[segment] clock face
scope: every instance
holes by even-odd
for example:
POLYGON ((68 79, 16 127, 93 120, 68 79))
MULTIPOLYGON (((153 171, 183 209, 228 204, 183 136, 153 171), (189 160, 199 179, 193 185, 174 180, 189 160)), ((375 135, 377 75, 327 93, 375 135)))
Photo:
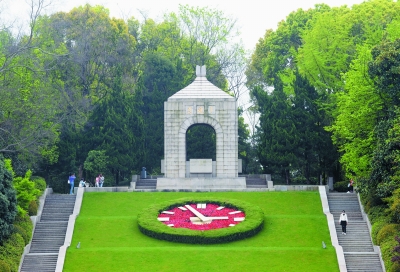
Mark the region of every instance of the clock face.
POLYGON ((209 230, 229 227, 233 227, 241 222, 245 220, 245 213, 234 208, 221 206, 213 203, 196 203, 198 204, 188 203, 188 204, 177 206, 161 212, 158 216, 159 221, 173 228, 186 228, 196 230, 209 230))

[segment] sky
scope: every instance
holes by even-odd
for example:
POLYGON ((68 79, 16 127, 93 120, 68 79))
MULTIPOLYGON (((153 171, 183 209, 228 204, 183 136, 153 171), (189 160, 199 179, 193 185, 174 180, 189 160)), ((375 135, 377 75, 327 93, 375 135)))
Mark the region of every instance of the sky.
MULTIPOLYGON (((283 20, 292 12, 300 8, 305 9, 313 8, 317 3, 324 3, 332 7, 346 5, 350 7, 354 4, 360 4, 364 0, 255 0, 194 0, 143 0, 139 1, 129 0, 89 0, 85 1, 79 0, 44 0, 48 3, 51 1, 51 6, 46 10, 50 13, 61 11, 69 12, 74 7, 81 6, 87 3, 91 5, 101 5, 109 9, 111 17, 115 17, 125 19, 133 16, 139 20, 142 20, 144 15, 155 20, 161 21, 163 14, 170 12, 177 12, 179 4, 197 7, 208 7, 220 10, 226 15, 237 20, 237 25, 241 33, 240 36, 246 49, 253 50, 257 42, 264 34, 267 29, 276 29, 279 22, 283 20)), ((0 15, 1 16, 8 16, 27 19, 26 17, 29 0, 0 0, 0 10, 4 11, 0 15)))

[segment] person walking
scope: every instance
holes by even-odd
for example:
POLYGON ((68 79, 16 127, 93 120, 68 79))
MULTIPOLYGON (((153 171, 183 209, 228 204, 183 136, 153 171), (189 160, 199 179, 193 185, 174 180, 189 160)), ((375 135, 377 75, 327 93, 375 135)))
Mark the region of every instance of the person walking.
POLYGON ((345 210, 343 210, 340 216, 339 221, 339 222, 342 227, 342 234, 345 235, 346 235, 346 227, 348 223, 347 213, 346 215, 345 210))
POLYGON ((69 180, 70 190, 70 194, 74 194, 74 182, 75 178, 76 178, 74 173, 71 173, 68 179, 69 180))

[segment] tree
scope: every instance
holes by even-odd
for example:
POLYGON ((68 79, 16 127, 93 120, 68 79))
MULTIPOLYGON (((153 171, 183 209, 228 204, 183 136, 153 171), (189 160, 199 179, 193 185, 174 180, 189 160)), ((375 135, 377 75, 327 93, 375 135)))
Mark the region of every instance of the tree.
POLYGON ((0 29, 0 83, 1 87, 0 114, 0 153, 7 157, 14 159, 15 163, 20 162, 20 166, 16 167, 18 172, 29 166, 37 167, 38 162, 43 159, 53 162, 57 159, 56 145, 58 138, 58 124, 61 118, 57 115, 60 103, 58 94, 52 91, 50 87, 51 83, 43 80, 47 71, 51 70, 54 59, 58 57, 60 52, 41 39, 36 36, 40 13, 47 5, 45 0, 30 1, 30 12, 29 32, 25 35, 20 32, 16 34, 10 29, 0 29))
POLYGON ((277 180, 281 178, 288 184, 290 183, 291 170, 296 169, 298 161, 295 155, 298 144, 298 137, 290 108, 287 98, 282 89, 275 88, 273 93, 269 94, 260 89, 252 90, 257 99, 260 109, 263 114, 260 117, 260 126, 258 131, 259 135, 258 152, 259 161, 263 168, 263 173, 274 174, 277 176, 277 180))
POLYGON ((3 244, 4 240, 8 238, 12 234, 13 230, 13 223, 17 214, 17 201, 16 194, 15 190, 13 186, 13 181, 12 172, 5 168, 5 164, 3 158, 0 158, 0 244, 3 244))
POLYGON ((373 48, 371 53, 372 55, 373 61, 370 62, 368 71, 370 75, 375 81, 376 86, 378 91, 383 98, 386 103, 385 104, 386 108, 390 109, 394 106, 400 106, 400 38, 399 38, 392 42, 390 41, 384 41, 379 45, 373 48))
POLYGON ((378 121, 382 116, 383 102, 382 98, 378 93, 372 80, 368 75, 368 62, 372 60, 370 45, 358 46, 358 57, 350 64, 350 69, 344 77, 345 81, 345 91, 335 94, 336 110, 333 112, 334 120, 326 129, 332 132, 332 140, 342 154, 340 161, 349 179, 354 176, 363 177, 368 177, 371 169, 371 163, 372 155, 376 146, 376 139, 374 131, 378 121))
POLYGON ((106 154, 105 150, 93 150, 89 151, 88 155, 84 163, 84 169, 88 171, 91 175, 91 177, 96 176, 100 173, 102 173, 107 167, 108 161, 108 157, 106 154))

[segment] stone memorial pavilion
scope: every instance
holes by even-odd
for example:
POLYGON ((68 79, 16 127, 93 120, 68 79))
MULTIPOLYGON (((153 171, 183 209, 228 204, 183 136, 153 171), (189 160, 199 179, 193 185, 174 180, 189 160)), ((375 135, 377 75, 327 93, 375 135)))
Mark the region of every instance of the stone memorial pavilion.
POLYGON ((206 77, 206 66, 196 66, 196 79, 189 85, 168 98, 164 105, 164 159, 160 165, 165 177, 157 179, 157 189, 166 189, 211 190, 242 189, 246 188, 246 182, 244 177, 237 177, 241 170, 241 160, 238 160, 238 116, 236 99, 209 82, 206 77), (208 158, 186 160, 186 133, 190 127, 197 124, 208 125, 214 129, 216 136, 216 162, 208 158))

